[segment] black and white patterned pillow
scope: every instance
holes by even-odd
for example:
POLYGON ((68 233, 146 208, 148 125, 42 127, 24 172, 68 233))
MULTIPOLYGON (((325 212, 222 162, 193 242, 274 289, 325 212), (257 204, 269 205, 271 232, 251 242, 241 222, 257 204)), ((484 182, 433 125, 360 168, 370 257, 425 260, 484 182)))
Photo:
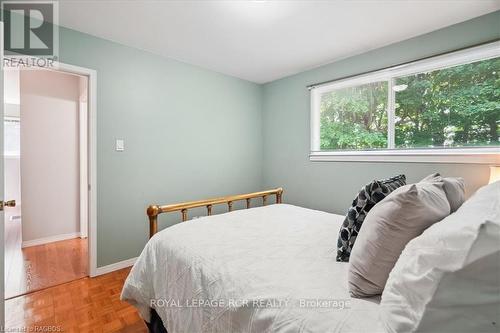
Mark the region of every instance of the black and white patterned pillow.
POLYGON ((363 187, 353 201, 352 205, 348 210, 348 212, 340 229, 337 244, 337 261, 345 262, 349 261, 350 254, 365 217, 374 205, 382 200, 390 193, 401 186, 406 185, 406 176, 402 174, 391 178, 382 180, 375 180, 363 187))

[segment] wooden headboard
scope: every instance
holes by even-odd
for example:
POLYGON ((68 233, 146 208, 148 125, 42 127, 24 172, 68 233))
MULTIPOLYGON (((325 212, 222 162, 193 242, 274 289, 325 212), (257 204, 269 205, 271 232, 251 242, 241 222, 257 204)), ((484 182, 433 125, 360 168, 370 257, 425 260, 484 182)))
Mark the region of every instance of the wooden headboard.
POLYGON ((188 221, 188 216, 187 211, 189 209, 206 206, 207 210, 207 214, 212 216, 212 208, 214 205, 227 204, 229 212, 233 210, 233 202, 237 201, 246 200, 246 208, 250 208, 251 199, 256 198, 262 198, 263 205, 266 205, 268 196, 276 195, 276 203, 281 203, 283 190, 282 188, 277 188, 275 189, 244 194, 235 195, 203 200, 186 202, 161 206, 157 205, 150 205, 147 209, 147 214, 149 218, 150 234, 150 239, 158 230, 158 215, 164 213, 180 211, 182 216, 182 221, 188 221))

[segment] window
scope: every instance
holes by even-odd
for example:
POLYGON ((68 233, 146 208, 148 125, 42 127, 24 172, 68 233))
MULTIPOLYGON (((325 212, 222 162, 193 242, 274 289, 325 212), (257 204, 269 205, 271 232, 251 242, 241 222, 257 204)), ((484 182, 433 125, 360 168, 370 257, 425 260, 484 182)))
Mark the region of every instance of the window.
POLYGON ((341 80, 313 87, 311 91, 311 160, 357 160, 494 163, 500 163, 500 41, 489 44, 341 80))

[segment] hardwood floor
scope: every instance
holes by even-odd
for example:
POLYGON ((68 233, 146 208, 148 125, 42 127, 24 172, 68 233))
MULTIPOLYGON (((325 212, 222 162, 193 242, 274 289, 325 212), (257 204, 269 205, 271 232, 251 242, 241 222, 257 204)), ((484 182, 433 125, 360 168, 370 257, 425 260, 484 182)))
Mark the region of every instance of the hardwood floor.
POLYGON ((130 269, 124 269, 94 278, 84 278, 74 281, 8 300, 5 305, 6 319, 6 328, 11 331, 20 332, 22 328, 27 332, 50 332, 42 329, 50 328, 54 332, 99 332, 148 333, 147 328, 135 309, 127 303, 121 302, 119 298, 124 281, 130 269))
POLYGON ((17 220, 12 221, 6 218, 5 221, 5 297, 9 298, 45 288, 74 280, 79 279, 88 275, 88 252, 87 239, 81 239, 79 238, 45 244, 31 247, 21 248, 21 221, 17 220))

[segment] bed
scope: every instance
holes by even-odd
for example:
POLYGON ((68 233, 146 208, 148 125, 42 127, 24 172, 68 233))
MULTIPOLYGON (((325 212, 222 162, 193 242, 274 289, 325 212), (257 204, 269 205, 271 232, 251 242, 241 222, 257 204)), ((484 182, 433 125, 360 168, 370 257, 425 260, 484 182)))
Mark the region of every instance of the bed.
MULTIPOLYGON (((283 204, 275 204, 220 214, 187 221, 185 205, 153 206, 148 211, 150 218, 151 238, 133 267, 124 285, 121 298, 135 306, 147 323, 159 318, 168 332, 383 332, 379 322, 379 298, 356 299, 349 296, 347 281, 348 264, 335 261, 337 235, 344 216, 283 204), (156 223, 159 212, 180 210, 185 221, 157 233, 156 223)), ((277 203, 281 203, 281 192, 275 193, 277 203)), ((209 201, 199 201, 198 206, 206 205, 208 210, 209 201)))

